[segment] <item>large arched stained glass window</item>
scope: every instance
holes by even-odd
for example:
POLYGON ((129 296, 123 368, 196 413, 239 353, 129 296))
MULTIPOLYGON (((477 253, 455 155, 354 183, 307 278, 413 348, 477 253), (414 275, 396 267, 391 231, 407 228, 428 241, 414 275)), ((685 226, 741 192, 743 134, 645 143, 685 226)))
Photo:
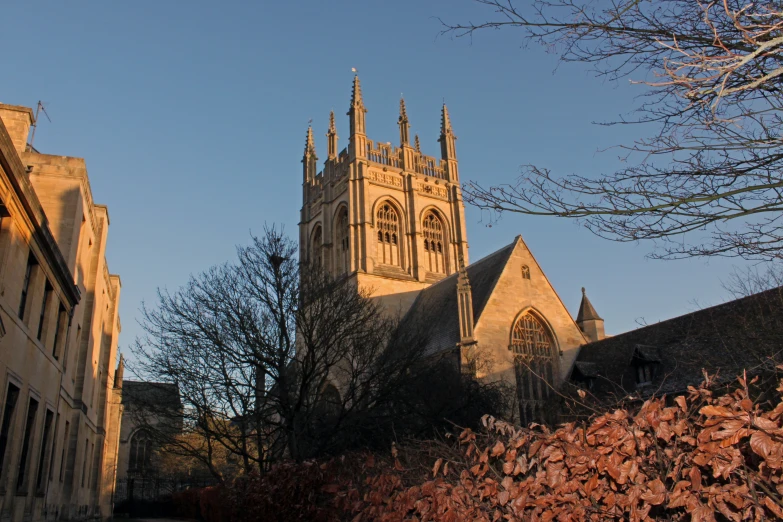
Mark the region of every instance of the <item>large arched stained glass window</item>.
POLYGON ((512 348, 514 355, 516 384, 520 415, 520 420, 524 426, 531 422, 543 420, 545 401, 551 397, 555 386, 556 364, 556 348, 550 332, 540 319, 528 311, 520 317, 513 326, 512 335, 512 348))
POLYGON ((137 473, 143 473, 151 470, 152 446, 152 439, 149 433, 145 430, 139 430, 131 438, 128 470, 137 473))
POLYGON ((346 274, 349 270, 349 234, 348 213, 347 208, 343 206, 338 213, 335 227, 336 249, 336 266, 337 275, 346 274))
POLYGON ((322 252, 323 250, 323 239, 322 228, 319 224, 315 230, 312 237, 311 256, 311 261, 314 266, 321 267, 323 266, 322 252))
POLYGON ((445 265, 444 244, 444 231, 443 223, 434 212, 430 211, 425 214, 423 222, 424 248, 424 260, 426 268, 429 272, 440 273, 446 273, 445 265))
POLYGON ((390 204, 386 203, 380 206, 377 212, 377 219, 376 223, 377 233, 377 262, 388 265, 400 266, 399 243, 400 239, 399 228, 399 216, 396 210, 390 204))

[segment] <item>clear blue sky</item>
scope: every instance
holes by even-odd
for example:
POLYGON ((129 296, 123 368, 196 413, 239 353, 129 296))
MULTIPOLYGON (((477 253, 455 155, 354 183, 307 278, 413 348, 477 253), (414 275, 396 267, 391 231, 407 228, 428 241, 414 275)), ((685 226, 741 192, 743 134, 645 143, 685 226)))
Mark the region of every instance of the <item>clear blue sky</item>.
MULTIPOLYGON (((462 178, 493 184, 514 178, 522 163, 536 163, 564 173, 596 174, 615 165, 617 153, 596 151, 632 139, 634 128, 609 128, 592 125, 631 111, 636 87, 603 83, 575 64, 557 67, 556 57, 535 46, 523 49, 519 34, 512 31, 478 34, 472 41, 439 36, 438 16, 455 21, 477 20, 490 13, 470 0, 244 2, 228 1, 47 2, 7 0, 3 5, 1 102, 34 107, 38 99, 45 101, 53 123, 41 122, 34 146, 45 153, 85 157, 96 202, 108 205, 111 221, 108 250, 109 269, 123 278, 121 348, 128 347, 140 330, 137 323, 141 301, 154 302, 156 287, 177 288, 193 273, 233 258, 235 245, 248 242, 250 230, 260 232, 264 223, 281 223, 295 238, 301 195, 301 159, 308 120, 312 118, 320 157, 325 157, 325 133, 330 109, 336 110, 341 149, 348 141, 347 117, 353 66, 360 70, 370 139, 396 142, 399 93, 404 93, 413 132, 419 133, 425 154, 438 155, 439 105, 446 99, 456 133, 462 178)), ((721 284, 738 260, 651 261, 644 258, 652 244, 617 244, 597 238, 571 221, 510 215, 488 228, 488 218, 470 206, 467 210, 470 257, 474 261, 522 235, 572 314, 577 310, 583 285, 612 335, 637 327, 638 321, 655 322, 729 299, 721 284)))

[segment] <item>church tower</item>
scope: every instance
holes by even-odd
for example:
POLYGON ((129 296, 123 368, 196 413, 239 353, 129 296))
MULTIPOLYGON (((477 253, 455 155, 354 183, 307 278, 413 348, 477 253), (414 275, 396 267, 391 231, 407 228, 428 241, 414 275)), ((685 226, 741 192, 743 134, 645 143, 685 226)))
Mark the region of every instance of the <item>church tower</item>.
POLYGON ((355 75, 348 114, 350 134, 347 147, 339 152, 334 113, 330 115, 327 136, 327 157, 321 172, 317 172, 317 159, 312 129, 308 127, 303 158, 303 202, 300 221, 300 260, 304 263, 318 263, 335 277, 353 277, 358 287, 366 289, 392 312, 404 314, 422 289, 459 270, 460 262, 468 263, 468 246, 454 135, 448 111, 444 103, 441 113, 440 138, 441 158, 422 154, 418 135, 411 141, 409 120, 404 100, 399 105, 399 147, 387 142, 375 142, 367 138, 365 117, 366 113, 359 78, 355 75))

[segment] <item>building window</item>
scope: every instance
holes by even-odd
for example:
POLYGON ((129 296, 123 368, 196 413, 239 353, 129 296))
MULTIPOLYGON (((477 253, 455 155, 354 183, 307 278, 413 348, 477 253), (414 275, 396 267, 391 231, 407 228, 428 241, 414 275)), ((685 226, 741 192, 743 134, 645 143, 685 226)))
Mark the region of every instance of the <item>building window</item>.
POLYGON ((46 312, 49 304, 49 300, 53 289, 51 285, 47 279, 45 286, 42 303, 41 309, 39 317, 39 322, 37 332, 37 338, 40 342, 42 340, 42 336, 46 320, 46 312))
POLYGON ((29 466, 30 456, 30 446, 32 441, 39 402, 30 397, 28 408, 23 437, 22 447, 20 457, 19 471, 17 477, 17 491, 22 492, 26 491, 26 487, 27 471, 29 466))
POLYGON ((84 453, 83 458, 83 465, 81 473, 81 487, 83 488, 85 485, 87 466, 88 457, 89 443, 89 439, 85 439, 84 453))
POLYGON ((442 222, 434 212, 430 211, 425 215, 423 222, 425 265, 429 272, 440 273, 446 274, 444 250, 444 228, 442 222))
POLYGON ((531 276, 530 275, 530 270, 528 266, 527 265, 523 265, 521 271, 522 269, 522 278, 528 280, 530 280, 531 276))
POLYGON ((38 263, 31 251, 29 254, 24 277, 18 315, 21 320, 24 320, 25 316, 25 312, 32 274, 34 268, 38 263))
POLYGON ((20 389, 13 384, 9 383, 6 395, 5 403, 3 411, 2 424, 0 424, 0 476, 2 476, 4 458, 9 438, 17 402, 19 397, 20 389))
POLYGON ((344 274, 349 271, 349 249, 350 245, 349 238, 349 228, 348 211, 346 207, 342 207, 339 212, 336 222, 335 235, 337 243, 337 258, 336 267, 338 275, 344 274))
POLYGON ((524 426, 535 421, 543 421, 545 401, 551 397, 555 385, 556 353, 554 341, 552 336, 539 318, 529 312, 519 318, 512 328, 512 348, 514 355, 516 384, 520 415, 520 420, 524 426))
POLYGON ((315 230, 313 234, 312 247, 311 257, 313 265, 319 267, 323 267, 322 251, 323 239, 322 228, 319 224, 315 230))
POLYGON ((70 429, 70 425, 69 421, 66 421, 65 424, 63 440, 63 445, 61 453, 61 459, 59 475, 59 482, 64 482, 66 460, 69 444, 70 429))
POLYGON ((55 330, 53 343, 52 354, 54 358, 59 360, 62 351, 60 345, 65 337, 64 332, 67 326, 67 313, 62 303, 58 303, 58 310, 57 321, 55 326, 55 330))
POLYGON ((40 452, 36 482, 36 492, 43 493, 43 486, 45 482, 44 474, 46 469, 45 463, 52 424, 54 413, 50 410, 46 409, 43 434, 40 446, 40 452))
POLYGON ((397 212, 389 203, 381 205, 377 213, 376 229, 378 230, 377 235, 378 240, 377 245, 377 261, 382 264, 400 266, 399 231, 399 217, 397 212))
POLYGON ((152 443, 152 438, 147 430, 140 430, 133 435, 130 442, 129 471, 143 473, 151 469, 152 443))

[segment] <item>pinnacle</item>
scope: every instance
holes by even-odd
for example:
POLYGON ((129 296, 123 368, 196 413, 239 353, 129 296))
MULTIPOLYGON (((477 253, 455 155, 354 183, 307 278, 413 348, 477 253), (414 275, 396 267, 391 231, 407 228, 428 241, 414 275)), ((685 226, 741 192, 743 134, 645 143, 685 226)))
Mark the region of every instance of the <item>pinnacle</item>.
POLYGON ((445 134, 453 132, 448 111, 446 104, 444 102, 442 109, 441 133, 441 134, 445 134))
POLYGON ((334 134, 336 133, 336 129, 334 112, 333 109, 330 113, 329 126, 329 134, 334 134))
POLYGON ((585 288, 583 286, 582 291, 582 299, 578 313, 576 321, 578 323, 583 321, 592 320, 603 320, 597 313, 595 309, 589 300, 586 294, 585 288))
POLYGON ((363 101, 362 97, 360 81, 357 74, 356 76, 355 74, 353 83, 351 101, 351 107, 363 107, 363 101))
POLYGON ((305 148, 305 157, 309 154, 315 154, 315 146, 312 129, 312 125, 308 125, 305 148))
POLYGON ((420 141, 419 138, 418 134, 416 134, 415 137, 414 141, 415 149, 417 152, 421 153, 420 141))
POLYGON ((403 98, 401 98, 400 101, 400 121, 407 121, 407 114, 406 109, 405 102, 403 98))

